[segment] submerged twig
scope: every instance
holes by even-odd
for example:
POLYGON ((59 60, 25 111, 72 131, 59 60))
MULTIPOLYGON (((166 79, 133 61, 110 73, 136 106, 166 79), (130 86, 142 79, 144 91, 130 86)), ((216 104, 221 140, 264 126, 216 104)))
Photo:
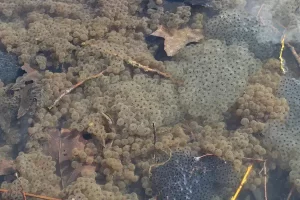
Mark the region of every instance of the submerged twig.
POLYGON ((267 175, 266 164, 266 160, 264 163, 264 168, 263 166, 264 172, 264 194, 265 200, 267 200, 268 199, 267 194, 267 175))
MULTIPOLYGON (((102 112, 101 113, 102 117, 104 118, 106 122, 104 126, 108 128, 109 130, 107 131, 111 132, 116 133, 116 130, 113 119, 112 118, 109 114, 102 112)), ((108 147, 106 145, 106 138, 102 137, 103 148, 104 148, 111 148, 113 144, 114 140, 115 139, 111 139, 110 143, 109 143, 108 147)), ((93 126, 95 124, 91 123, 90 122, 89 126, 93 126)))
POLYGON ((152 174, 151 172, 153 167, 158 167, 163 165, 169 161, 171 159, 172 155, 172 151, 173 150, 169 149, 169 153, 165 152, 167 151, 161 150, 161 151, 165 153, 169 156, 167 160, 163 162, 159 163, 155 163, 151 165, 150 166, 148 172, 150 178, 152 174))
MULTIPOLYGON (((29 193, 23 192, 24 195, 28 197, 33 197, 46 200, 61 200, 63 199, 54 198, 41 195, 37 195, 29 193)), ((5 193, 10 191, 6 189, 0 189, 0 193, 5 193)))
POLYGON ((101 112, 101 114, 106 120, 109 126, 112 126, 114 122, 113 121, 111 117, 107 114, 103 112, 101 112))
POLYGON ((250 164, 252 165, 248 166, 247 170, 239 186, 234 195, 235 196, 232 196, 231 200, 236 200, 242 188, 248 179, 248 178, 253 167, 253 164, 250 164))
POLYGON ((244 157, 243 159, 255 161, 259 162, 263 162, 263 167, 261 171, 260 170, 259 175, 263 170, 264 182, 264 200, 268 200, 267 191, 267 171, 266 164, 267 160, 259 159, 248 158, 244 157))
POLYGON ((126 63, 131 65, 131 66, 139 68, 147 72, 153 72, 158 74, 166 78, 170 78, 171 80, 171 75, 167 73, 159 71, 159 70, 151 68, 147 66, 145 66, 133 60, 124 60, 126 63))
POLYGON ((283 35, 281 41, 281 47, 279 56, 280 62, 280 68, 283 74, 287 73, 286 72, 286 70, 284 66, 285 66, 285 62, 283 58, 283 52, 285 48, 285 35, 283 35))
POLYGON ((294 47, 289 43, 286 43, 287 45, 290 49, 292 53, 298 64, 299 66, 300 64, 300 58, 294 47))
POLYGON ((97 78, 104 74, 105 71, 106 73, 106 70, 103 70, 103 71, 97 74, 90 76, 74 85, 68 89, 63 92, 54 102, 51 106, 48 107, 49 111, 50 110, 57 105, 60 100, 66 95, 68 94, 81 85, 87 81, 92 79, 97 78))
MULTIPOLYGON (((141 69, 146 72, 150 72, 155 73, 159 75, 169 79, 176 83, 182 84, 180 80, 176 80, 172 78, 171 74, 167 73, 168 72, 163 72, 157 69, 150 68, 149 66, 141 65, 143 64, 139 63, 133 59, 129 57, 120 55, 117 53, 110 51, 105 51, 104 49, 102 53, 110 55, 117 57, 121 59, 126 63, 134 67, 141 69)), ((88 42, 84 42, 83 45, 90 45, 91 47, 95 46, 95 45, 88 42)))
POLYGON ((130 59, 128 60, 124 59, 125 62, 133 67, 134 67, 144 70, 145 72, 149 72, 156 73, 159 75, 169 79, 174 83, 181 85, 183 82, 180 80, 174 79, 171 75, 171 74, 157 70, 141 64, 135 61, 130 59))
POLYGON ((19 178, 18 174, 16 171, 15 176, 19 182, 20 184, 21 190, 23 191, 21 191, 23 198, 23 200, 27 200, 26 197, 22 184, 22 183, 19 178))
POLYGON ((294 190, 295 190, 295 186, 294 184, 290 191, 288 195, 287 200, 290 200, 294 190))
POLYGON ((209 156, 216 156, 213 154, 206 154, 198 157, 194 157, 195 160, 198 161, 203 158, 209 156))
POLYGON ((156 131, 155 124, 154 122, 152 123, 153 129, 153 138, 154 152, 154 162, 156 163, 157 162, 156 157, 156 148, 155 147, 157 139, 156 135, 156 131))
POLYGON ((59 131, 59 143, 58 158, 59 174, 60 175, 62 188, 64 188, 64 183, 62 175, 61 166, 60 167, 61 163, 60 161, 61 159, 61 154, 60 156, 61 152, 61 146, 62 148, 61 138, 61 134, 62 136, 61 131, 59 131))

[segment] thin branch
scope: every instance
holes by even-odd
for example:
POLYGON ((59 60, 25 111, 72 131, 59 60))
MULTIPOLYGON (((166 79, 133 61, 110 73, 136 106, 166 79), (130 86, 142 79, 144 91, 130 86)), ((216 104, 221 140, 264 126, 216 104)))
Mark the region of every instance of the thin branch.
POLYGON ((60 174, 62 188, 64 188, 64 183, 62 175, 61 166, 61 161, 60 163, 61 159, 61 149, 62 145, 61 141, 62 137, 61 139, 62 135, 60 130, 59 132, 59 143, 58 158, 59 173, 59 176, 60 174))
POLYGON ((132 65, 130 66, 136 67, 142 69, 147 72, 153 72, 158 74, 166 78, 170 78, 171 80, 171 75, 167 73, 159 71, 159 70, 151 68, 147 66, 145 66, 133 60, 125 60, 126 63, 132 65))
POLYGON ((232 196, 231 200, 236 200, 242 188, 248 179, 248 178, 253 167, 253 164, 250 164, 252 165, 248 166, 247 170, 239 186, 234 195, 235 196, 232 196))
POLYGON ((298 64, 299 66, 300 64, 300 58, 294 47, 289 43, 287 43, 287 45, 290 49, 292 53, 298 64))
POLYGON ((66 95, 68 94, 81 85, 87 81, 92 79, 100 77, 102 75, 103 75, 104 72, 106 72, 106 70, 103 70, 103 71, 97 74, 91 76, 79 82, 63 92, 54 102, 50 107, 47 108, 50 110, 57 105, 60 100, 66 95))
POLYGON ((268 200, 267 193, 267 175, 266 164, 266 160, 264 163, 264 168, 263 166, 264 172, 264 194, 265 200, 268 200))
POLYGON ((16 171, 15 176, 19 182, 20 184, 21 190, 23 191, 21 191, 23 198, 23 200, 27 200, 26 197, 22 184, 22 183, 19 178, 18 174, 16 171))
POLYGON ((156 132, 155 123, 152 123, 153 129, 153 138, 154 136, 153 140, 154 138, 153 144, 154 142, 154 146, 156 144, 157 140, 156 132))
MULTIPOLYGON (((28 197, 33 197, 46 200, 63 200, 61 199, 55 198, 39 195, 37 195, 29 193, 24 192, 24 195, 28 197)), ((0 189, 0 193, 5 193, 10 191, 6 189, 0 189)))
POLYGON ((157 163, 156 156, 156 148, 155 147, 157 140, 156 132, 155 123, 154 122, 152 123, 153 129, 153 138, 154 152, 154 162, 157 163))
POLYGON ((262 171, 264 172, 263 177, 264 175, 264 199, 267 200, 268 200, 267 191, 267 171, 266 164, 267 160, 259 159, 248 158, 244 157, 243 159, 255 161, 259 162, 263 162, 263 166, 262 170, 259 173, 260 175, 262 171))
POLYGON ((262 4, 259 9, 258 13, 257 13, 256 17, 260 17, 260 13, 264 5, 265 4, 262 4))
POLYGON ((169 161, 171 159, 172 155, 172 151, 173 150, 169 149, 169 153, 165 152, 167 151, 161 150, 162 151, 167 154, 168 154, 169 157, 168 158, 166 161, 159 163, 155 163, 151 165, 150 166, 148 172, 150 178, 152 175, 152 173, 151 172, 153 167, 158 167, 163 165, 169 161))
POLYGON ((290 200, 294 190, 295 190, 295 186, 294 184, 290 191, 288 195, 287 200, 290 200))
POLYGON ((213 154, 207 154, 203 155, 199 157, 194 157, 195 160, 198 161, 203 158, 209 156, 216 156, 213 154))
POLYGON ((285 65, 285 60, 283 58, 283 52, 285 48, 285 33, 282 37, 281 42, 281 47, 279 56, 280 62, 280 68, 283 74, 287 73, 286 72, 285 65))
POLYGON ((131 66, 139 68, 145 71, 146 72, 151 72, 159 74, 159 75, 169 79, 174 83, 181 85, 183 83, 182 80, 174 79, 171 75, 171 74, 164 72, 162 72, 156 69, 151 68, 147 66, 141 64, 133 60, 124 60, 126 63, 131 65, 131 66))
MULTIPOLYGON (((130 58, 126 57, 128 56, 123 56, 113 52, 107 51, 102 52, 102 53, 110 55, 115 56, 121 59, 126 63, 132 66, 133 67, 139 68, 145 71, 146 72, 151 72, 156 73, 162 76, 171 80, 176 83, 181 84, 182 82, 183 81, 173 79, 171 75, 171 74, 164 72, 160 71, 156 69, 151 68, 148 66, 143 65, 130 58)), ((87 43, 84 43, 84 45, 90 45, 91 47, 95 46, 95 45, 87 43)))

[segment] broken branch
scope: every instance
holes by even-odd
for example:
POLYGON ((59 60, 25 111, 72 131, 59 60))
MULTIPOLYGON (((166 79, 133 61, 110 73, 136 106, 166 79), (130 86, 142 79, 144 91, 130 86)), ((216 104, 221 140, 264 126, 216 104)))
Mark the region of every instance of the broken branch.
POLYGON ((0 175, 6 175, 11 173, 11 172, 15 171, 14 166, 14 162, 11 160, 2 159, 1 161, 0 159, 0 175))
POLYGON ((268 160, 258 159, 248 158, 244 157, 243 159, 255 161, 259 162, 263 162, 263 167, 261 171, 260 170, 259 175, 263 170, 264 174, 263 174, 264 176, 264 199, 267 200, 268 200, 267 193, 267 176, 266 161, 268 160))
POLYGON ((22 184, 22 183, 19 178, 18 174, 16 171, 15 175, 20 184, 22 196, 23 196, 23 200, 27 200, 26 197, 22 184))
POLYGON ((173 150, 169 149, 169 153, 165 152, 167 151, 161 150, 169 156, 167 160, 163 162, 159 163, 155 163, 151 165, 150 166, 148 172, 150 178, 152 176, 152 172, 151 172, 153 167, 158 167, 163 165, 169 161, 171 159, 172 155, 172 151, 173 150))
POLYGON ((57 105, 60 100, 66 95, 68 94, 81 85, 87 81, 92 79, 100 77, 105 72, 107 71, 105 70, 103 70, 103 71, 99 73, 86 78, 86 79, 83 80, 79 82, 63 92, 54 102, 50 107, 47 108, 50 110, 57 105))
POLYGON ((290 49, 298 64, 299 66, 300 64, 300 58, 298 54, 295 49, 291 44, 287 43, 287 45, 290 49))
POLYGON ((156 156, 156 148, 155 147, 157 139, 156 135, 156 131, 155 124, 154 122, 152 123, 153 129, 153 138, 154 152, 154 159, 155 163, 157 163, 156 156))
POLYGON ((248 178, 253 167, 253 164, 249 165, 251 166, 248 166, 247 170, 239 186, 234 195, 231 199, 232 200, 236 200, 242 188, 248 179, 248 178))
MULTIPOLYGON (((46 200, 63 200, 61 199, 55 198, 39 195, 37 195, 29 193, 23 192, 24 195, 28 197, 33 197, 46 200)), ((9 192, 9 190, 5 189, 0 189, 0 194, 1 192, 4 193, 9 192)))
POLYGON ((147 66, 141 64, 133 60, 129 60, 131 59, 127 60, 124 60, 126 63, 134 67, 144 70, 146 72, 150 72, 157 73, 159 75, 169 79, 173 82, 178 84, 182 84, 182 81, 181 80, 177 80, 172 77, 171 74, 159 71, 159 70, 151 68, 147 66))
POLYGON ((294 190, 295 190, 295 186, 294 184, 290 191, 288 195, 287 200, 290 200, 294 190))
MULTIPOLYGON (((139 68, 145 71, 146 72, 151 72, 156 73, 166 78, 168 78, 177 83, 180 82, 181 81, 173 80, 171 74, 159 71, 159 70, 151 68, 147 66, 141 64, 137 62, 132 59, 125 56, 120 55, 117 53, 116 53, 109 51, 105 51, 105 49, 102 53, 110 55, 117 57, 121 59, 126 63, 132 66, 133 67, 139 68)), ((84 43, 84 45, 90 45, 91 47, 95 46, 94 47, 98 45, 94 45, 87 42, 88 43, 84 43)))
POLYGON ((264 161, 264 168, 263 166, 264 172, 264 194, 265 200, 267 200, 268 199, 267 194, 267 174, 266 165, 266 161, 264 161))
POLYGON ((147 72, 153 72, 158 74, 166 78, 170 78, 171 80, 171 75, 167 73, 159 71, 160 70, 149 68, 151 67, 145 66, 133 60, 125 60, 126 63, 131 65, 131 66, 139 68, 147 72))

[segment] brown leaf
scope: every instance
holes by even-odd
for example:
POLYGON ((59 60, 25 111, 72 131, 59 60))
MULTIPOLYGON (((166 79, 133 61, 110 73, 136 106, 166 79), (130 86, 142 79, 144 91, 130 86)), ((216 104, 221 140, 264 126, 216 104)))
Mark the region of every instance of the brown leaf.
POLYGON ((23 69, 26 73, 22 76, 17 78, 16 82, 11 88, 11 90, 19 90, 25 87, 26 86, 26 82, 31 81, 36 82, 41 79, 42 75, 36 70, 30 67, 28 63, 27 65, 26 63, 20 68, 23 69))
POLYGON ((80 164, 72 171, 73 172, 69 175, 68 180, 64 181, 67 183, 64 185, 68 185, 70 184, 76 180, 78 176, 80 176, 81 173, 87 174, 91 174, 95 172, 96 170, 96 166, 94 165, 90 165, 86 164, 84 165, 80 164))
POLYGON ((201 29, 192 29, 188 27, 183 28, 179 29, 168 29, 163 26, 159 26, 159 28, 154 32, 151 35, 164 38, 165 39, 164 44, 164 49, 166 52, 168 56, 172 56, 176 54, 180 49, 184 47, 189 43, 193 42, 197 42, 204 38, 203 34, 201 29))
POLYGON ((80 151, 84 151, 85 144, 88 142, 83 138, 81 133, 76 130, 61 129, 61 142, 60 153, 60 157, 59 161, 62 162, 66 160, 71 160, 72 158, 72 151, 75 147, 76 148, 80 151))
POLYGON ((43 152, 48 155, 49 155, 54 159, 58 161, 59 155, 60 137, 60 131, 58 129, 54 128, 51 128, 47 130, 49 137, 48 142, 43 145, 43 152))
POLYGON ((28 84, 30 85, 26 85, 20 92, 20 104, 17 115, 17 119, 21 118, 23 116, 29 111, 31 106, 33 102, 34 101, 30 92, 32 89, 32 84, 28 84))
POLYGON ((49 132, 49 138, 50 138, 48 142, 44 147, 44 151, 49 154, 54 158, 60 163, 65 161, 68 160, 72 160, 72 151, 75 147, 76 148, 80 151, 84 151, 85 143, 86 145, 86 140, 84 140, 80 132, 79 132, 75 130, 61 129, 62 130, 54 129, 50 129, 49 132))
POLYGON ((36 70, 32 68, 27 64, 24 64, 21 68, 26 72, 23 76, 19 77, 16 79, 16 83, 12 85, 13 86, 9 89, 11 90, 20 92, 20 106, 18 111, 18 115, 17 117, 18 119, 25 115, 29 110, 33 111, 36 107, 37 102, 35 101, 39 101, 40 92, 40 88, 36 82, 37 82, 41 79, 42 75, 36 70))
POLYGON ((27 80, 25 81, 30 81, 30 80, 35 82, 39 80, 41 78, 41 74, 36 70, 30 67, 29 64, 25 63, 21 68, 25 71, 27 72, 27 73, 23 75, 23 79, 27 80))
POLYGON ((72 151, 75 147, 80 151, 84 151, 84 149, 86 142, 79 131, 66 129, 60 129, 62 130, 54 129, 49 129, 49 138, 48 142, 44 147, 44 151, 52 156, 58 162, 57 167, 57 172, 60 176, 62 181, 62 187, 64 188, 79 176, 82 166, 78 166, 78 169, 74 169, 71 167, 72 155, 72 151))
POLYGON ((7 175, 13 172, 14 170, 14 162, 12 160, 0 159, 0 175, 7 175))

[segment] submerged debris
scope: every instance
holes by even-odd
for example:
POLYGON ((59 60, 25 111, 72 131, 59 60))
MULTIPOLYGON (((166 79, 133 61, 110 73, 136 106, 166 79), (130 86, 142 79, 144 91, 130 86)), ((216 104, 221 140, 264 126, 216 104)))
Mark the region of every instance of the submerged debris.
POLYGON ((28 64, 24 64, 21 68, 27 72, 22 76, 18 78, 17 78, 16 82, 10 89, 14 91, 19 91, 20 93, 20 105, 18 111, 17 118, 19 119, 20 118, 30 111, 32 116, 35 111, 37 107, 40 103, 41 87, 39 83, 40 78, 41 79, 42 75, 37 71, 31 68, 28 64))
POLYGON ((84 169, 89 168, 94 168, 93 170, 95 170, 94 166, 83 164, 78 163, 74 168, 71 167, 71 163, 74 159, 75 152, 84 152, 84 149, 87 142, 83 137, 81 133, 75 130, 71 131, 67 129, 60 129, 62 130, 54 129, 49 129, 49 135, 50 139, 43 147, 43 151, 47 154, 51 156, 57 163, 57 168, 59 172, 59 175, 61 179, 62 188, 64 188, 76 179, 84 169))
POLYGON ((184 47, 188 44, 192 42, 197 42, 204 38, 203 34, 201 29, 192 29, 188 27, 187 27, 180 29, 168 29, 163 26, 159 26, 159 28, 154 32, 150 35, 161 37, 165 39, 164 44, 164 49, 166 52, 168 56, 172 56, 176 54, 180 49, 184 47))
POLYGON ((6 175, 12 173, 13 170, 14 172, 13 160, 8 160, 0 158, 0 176, 2 175, 6 175))

